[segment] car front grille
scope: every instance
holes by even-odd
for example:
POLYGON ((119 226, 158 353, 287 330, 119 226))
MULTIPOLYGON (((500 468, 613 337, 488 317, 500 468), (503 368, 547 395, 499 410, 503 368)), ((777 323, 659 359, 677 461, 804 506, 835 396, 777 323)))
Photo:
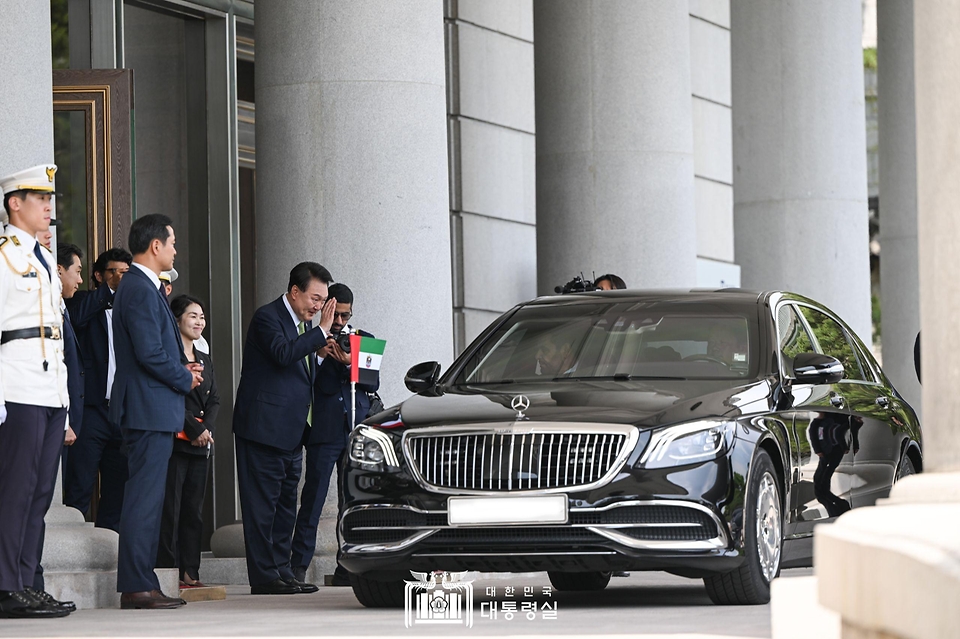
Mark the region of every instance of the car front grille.
POLYGON ((599 481, 618 465, 629 435, 622 432, 559 432, 463 433, 411 435, 406 450, 408 459, 426 484, 438 488, 484 491, 525 491, 561 488, 566 489, 592 484, 599 481))

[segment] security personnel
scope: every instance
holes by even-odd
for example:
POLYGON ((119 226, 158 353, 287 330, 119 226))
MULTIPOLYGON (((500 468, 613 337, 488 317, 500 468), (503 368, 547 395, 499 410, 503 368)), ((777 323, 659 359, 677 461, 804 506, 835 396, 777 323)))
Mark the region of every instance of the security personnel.
POLYGON ((37 234, 49 230, 56 165, 37 166, 0 179, 5 209, 10 217, 5 236, 0 236, 0 618, 62 617, 70 611, 44 592, 31 589, 38 561, 39 539, 45 514, 52 500, 69 399, 62 338, 61 287, 53 254, 37 242, 37 234))

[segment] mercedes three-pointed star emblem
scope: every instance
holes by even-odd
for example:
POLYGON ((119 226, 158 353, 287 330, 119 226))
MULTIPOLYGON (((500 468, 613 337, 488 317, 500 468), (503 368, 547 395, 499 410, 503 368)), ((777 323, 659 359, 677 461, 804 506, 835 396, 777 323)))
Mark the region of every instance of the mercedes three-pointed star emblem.
POLYGON ((516 395, 511 402, 511 408, 517 411, 517 415, 516 419, 520 420, 525 418, 524 411, 528 409, 530 405, 529 399, 524 395, 516 395))

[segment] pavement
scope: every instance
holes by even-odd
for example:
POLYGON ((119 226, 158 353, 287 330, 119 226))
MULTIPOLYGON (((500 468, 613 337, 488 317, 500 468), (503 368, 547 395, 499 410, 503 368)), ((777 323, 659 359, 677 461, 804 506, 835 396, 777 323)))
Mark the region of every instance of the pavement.
MULTIPOLYGON (((405 628, 404 610, 365 609, 356 601, 350 588, 322 587, 318 593, 281 596, 253 596, 245 586, 227 586, 227 600, 191 603, 178 610, 149 611, 109 609, 81 610, 63 619, 41 620, 0 620, 0 637, 269 637, 300 637, 323 636, 351 637, 498 636, 521 635, 525 637, 548 636, 668 636, 672 639, 702 639, 708 637, 771 637, 770 606, 716 606, 711 603, 701 581, 655 572, 613 578, 604 592, 553 592, 547 595, 543 587, 550 585, 546 573, 475 575, 473 625, 417 625, 405 628), (505 618, 502 602, 517 601, 517 611, 511 621, 505 618), (556 619, 543 619, 544 604, 556 604, 556 619), (534 602, 538 610, 531 621, 522 610, 525 602, 528 613, 534 602), (498 617, 491 619, 492 604, 497 603, 498 617)), ((810 569, 783 571, 783 579, 813 574, 810 569)))

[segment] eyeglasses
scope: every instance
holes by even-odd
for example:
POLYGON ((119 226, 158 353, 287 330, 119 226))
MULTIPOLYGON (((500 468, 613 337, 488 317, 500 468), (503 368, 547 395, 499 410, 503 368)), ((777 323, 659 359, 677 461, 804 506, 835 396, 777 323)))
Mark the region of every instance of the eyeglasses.
POLYGON ((352 312, 334 312, 334 319, 338 318, 344 321, 348 321, 352 316, 352 312))

